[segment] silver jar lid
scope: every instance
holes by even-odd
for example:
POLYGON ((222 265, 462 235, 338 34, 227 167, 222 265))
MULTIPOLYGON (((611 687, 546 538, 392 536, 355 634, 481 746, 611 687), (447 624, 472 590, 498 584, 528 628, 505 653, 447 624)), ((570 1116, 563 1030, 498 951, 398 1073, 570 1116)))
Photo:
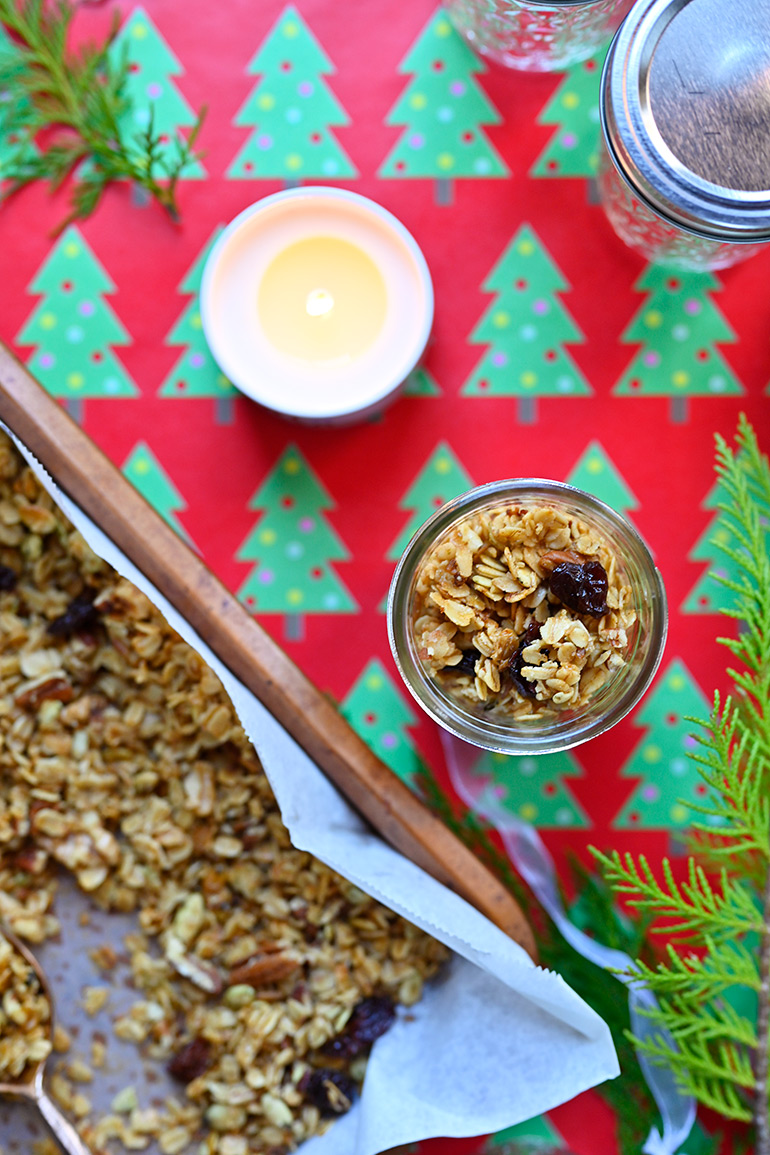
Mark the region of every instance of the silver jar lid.
POLYGON ((613 39, 603 71, 601 113, 605 142, 618 170, 637 194, 662 216, 697 233, 730 241, 770 239, 770 0, 637 0, 613 39))

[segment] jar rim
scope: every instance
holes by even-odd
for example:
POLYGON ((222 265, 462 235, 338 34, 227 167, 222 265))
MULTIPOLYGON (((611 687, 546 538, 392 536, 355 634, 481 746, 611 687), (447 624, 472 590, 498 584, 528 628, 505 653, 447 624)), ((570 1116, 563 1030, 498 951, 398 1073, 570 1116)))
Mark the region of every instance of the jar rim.
POLYGON ((668 624, 667 600, 662 578, 643 539, 628 520, 594 495, 569 484, 544 478, 512 478, 475 487, 441 506, 419 527, 404 550, 391 580, 387 610, 388 635, 393 658, 405 685, 422 709, 446 731, 481 748, 513 755, 554 753, 577 746, 614 726, 634 707, 650 684, 662 659, 668 624), (416 576, 424 559, 458 522, 478 511, 504 503, 509 498, 532 505, 568 505, 575 515, 589 523, 593 517, 599 533, 606 537, 619 536, 630 553, 625 562, 646 586, 641 608, 646 623, 638 632, 634 653, 638 653, 638 670, 619 695, 619 679, 612 679, 576 714, 544 721, 540 719, 499 722, 488 715, 481 719, 453 703, 429 676, 416 654, 411 633, 411 597, 416 576), (604 704, 598 714, 595 706, 604 704))
POLYGON ((620 174, 642 201, 667 221, 702 237, 741 243, 770 240, 770 189, 736 189, 701 176, 677 157, 661 134, 651 107, 650 72, 657 48, 673 21, 689 5, 699 0, 638 0, 614 35, 601 73, 600 123, 607 151, 620 174))

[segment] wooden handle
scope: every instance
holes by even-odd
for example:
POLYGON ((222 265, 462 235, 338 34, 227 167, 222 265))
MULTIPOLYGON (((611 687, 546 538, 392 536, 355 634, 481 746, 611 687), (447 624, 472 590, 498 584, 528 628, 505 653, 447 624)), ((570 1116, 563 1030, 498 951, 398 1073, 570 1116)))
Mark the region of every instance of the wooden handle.
POLYGON ((532 929, 514 897, 487 869, 368 747, 324 694, 312 684, 229 591, 132 486, 122 474, 4 345, 0 343, 0 419, 15 433, 74 502, 96 523, 191 625, 226 667, 257 697, 361 813, 391 845, 469 901, 537 960, 532 929))

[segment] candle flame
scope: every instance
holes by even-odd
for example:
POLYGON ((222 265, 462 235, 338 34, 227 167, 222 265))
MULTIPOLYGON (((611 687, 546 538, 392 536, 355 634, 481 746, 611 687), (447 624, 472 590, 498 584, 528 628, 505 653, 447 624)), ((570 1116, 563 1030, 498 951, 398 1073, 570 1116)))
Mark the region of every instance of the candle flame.
POLYGON ((321 288, 317 288, 310 291, 307 296, 305 305, 308 315, 315 317, 321 317, 329 314, 334 306, 334 297, 325 289, 321 288))

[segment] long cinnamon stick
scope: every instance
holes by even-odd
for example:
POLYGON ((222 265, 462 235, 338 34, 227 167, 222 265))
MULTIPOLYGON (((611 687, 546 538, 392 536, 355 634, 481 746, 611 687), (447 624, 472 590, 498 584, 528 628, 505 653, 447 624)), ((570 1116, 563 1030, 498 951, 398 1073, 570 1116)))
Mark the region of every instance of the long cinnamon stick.
POLYGON ((93 520, 176 608, 229 669, 256 696, 380 834, 399 851, 468 900, 537 959, 532 929, 514 897, 487 869, 365 744, 324 694, 314 686, 229 591, 129 483, 104 454, 30 374, 7 347, 0 343, 0 418, 30 450, 73 501, 93 520))

